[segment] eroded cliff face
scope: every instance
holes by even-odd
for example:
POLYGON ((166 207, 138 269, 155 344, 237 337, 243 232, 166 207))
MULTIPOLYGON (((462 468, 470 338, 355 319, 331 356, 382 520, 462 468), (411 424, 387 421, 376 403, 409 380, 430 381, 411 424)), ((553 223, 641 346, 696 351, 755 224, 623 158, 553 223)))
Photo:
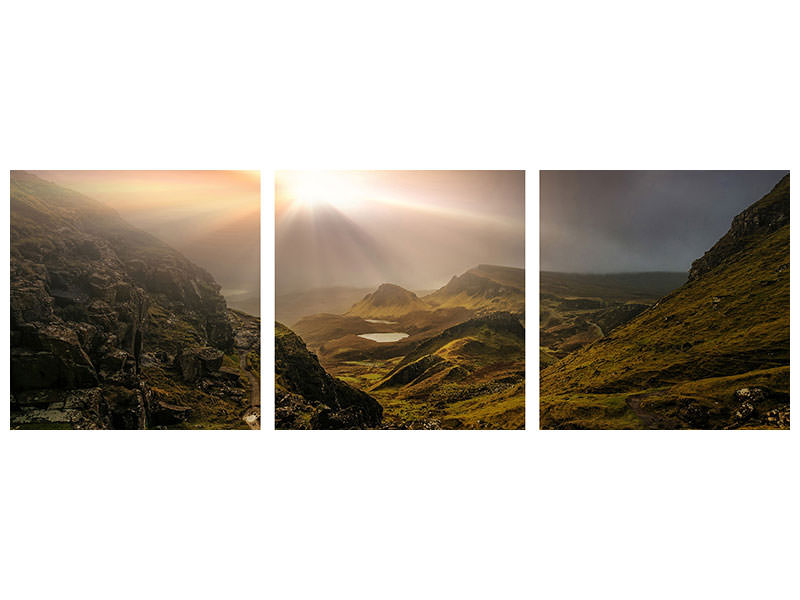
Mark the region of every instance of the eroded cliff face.
POLYGON ((770 193, 735 217, 728 232, 709 250, 700 258, 694 261, 689 272, 689 281, 695 280, 730 259, 734 259, 737 254, 746 249, 752 244, 789 223, 789 206, 790 180, 788 174, 773 189, 770 193))
POLYGON ((162 386, 154 386, 148 371, 158 370, 166 380, 181 373, 179 356, 216 352, 221 357, 233 349, 234 333, 220 289, 211 275, 153 236, 131 227, 109 208, 86 197, 23 172, 11 172, 11 362, 12 426, 50 425, 57 427, 138 428, 172 424, 185 418, 188 413, 162 386))
POLYGON ((366 429, 380 426, 383 414, 383 407, 369 395, 328 374, 319 363, 317 357, 309 352, 304 342, 292 331, 283 325, 275 322, 275 366, 276 372, 275 423, 276 429, 366 429))

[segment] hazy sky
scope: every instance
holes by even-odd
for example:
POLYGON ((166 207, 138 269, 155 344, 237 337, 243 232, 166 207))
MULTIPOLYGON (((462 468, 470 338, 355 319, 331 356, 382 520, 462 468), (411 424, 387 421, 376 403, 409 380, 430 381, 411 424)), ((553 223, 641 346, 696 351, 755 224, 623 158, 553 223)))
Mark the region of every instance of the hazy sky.
POLYGON ((332 285, 369 286, 390 282, 412 289, 433 289, 445 284, 453 276, 481 263, 524 267, 524 171, 284 171, 276 174, 276 287, 279 294, 332 285))
POLYGON ((734 216, 769 192, 787 172, 783 171, 541 171, 540 176, 540 264, 542 270, 573 272, 688 271, 690 265, 727 232, 734 216))
POLYGON ((75 190, 115 208, 127 222, 156 236, 211 273, 220 285, 229 305, 253 313, 257 310, 260 287, 259 281, 260 273, 260 178, 258 172, 238 171, 32 171, 42 178, 75 190))

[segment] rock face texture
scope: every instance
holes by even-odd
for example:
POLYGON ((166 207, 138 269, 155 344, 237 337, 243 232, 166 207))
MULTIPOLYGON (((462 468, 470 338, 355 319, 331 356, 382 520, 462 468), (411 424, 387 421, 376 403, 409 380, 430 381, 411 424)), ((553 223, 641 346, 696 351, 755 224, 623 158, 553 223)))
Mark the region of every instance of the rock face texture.
POLYGON ((327 373, 314 355, 310 353, 301 339, 284 325, 275 323, 276 398, 275 423, 276 429, 355 429, 374 428, 380 426, 383 412, 381 405, 369 395, 352 387, 327 373))
POLYGON ((729 231, 709 250, 700 258, 693 262, 689 274, 689 281, 695 280, 724 262, 735 257, 737 253, 742 251, 756 240, 765 237, 789 223, 789 175, 786 175, 773 189, 768 195, 746 209, 734 218, 729 231))
POLYGON ((205 348, 195 381, 219 368, 223 354, 233 349, 234 333, 220 289, 211 275, 153 236, 130 226, 113 210, 89 198, 25 172, 11 172, 11 366, 12 426, 83 428, 141 428, 159 425, 159 413, 169 413, 168 421, 187 411, 164 397, 170 394, 162 382, 155 393, 148 372, 161 374, 166 382, 176 356, 187 356, 196 348, 205 348))
POLYGON ((204 347, 200 348, 182 348, 175 360, 176 364, 180 370, 184 380, 190 383, 196 382, 205 375, 209 375, 219 371, 222 364, 224 353, 211 347, 204 347))

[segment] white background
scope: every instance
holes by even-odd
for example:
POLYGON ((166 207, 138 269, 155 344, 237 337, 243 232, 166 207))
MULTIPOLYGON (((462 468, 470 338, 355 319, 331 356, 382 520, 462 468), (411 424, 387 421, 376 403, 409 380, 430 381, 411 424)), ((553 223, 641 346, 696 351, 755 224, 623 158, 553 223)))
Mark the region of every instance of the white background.
MULTIPOLYGON (((2 169, 262 169, 263 185, 264 423, 271 423, 273 231, 271 170, 281 168, 527 169, 528 322, 537 322, 538 169, 618 168, 791 169, 797 158, 797 15, 790 2, 406 2, 36 2, 3 4, 2 169)), ((2 413, 2 556, 0 580, 6 598, 519 598, 798 598, 798 432, 537 432, 536 328, 529 326, 528 431, 517 432, 8 432, 8 411, 2 413)), ((2 260, 2 397, 8 397, 8 264, 2 260)))

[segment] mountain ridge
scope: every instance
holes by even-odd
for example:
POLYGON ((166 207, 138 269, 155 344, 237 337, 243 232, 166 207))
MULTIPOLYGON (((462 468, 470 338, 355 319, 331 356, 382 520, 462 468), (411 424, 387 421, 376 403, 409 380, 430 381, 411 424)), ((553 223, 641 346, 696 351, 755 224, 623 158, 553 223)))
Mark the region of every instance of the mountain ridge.
POLYGON ((523 314, 525 305, 525 294, 524 269, 482 264, 468 270, 461 275, 453 276, 447 284, 421 300, 436 308, 445 308, 459 306, 472 309, 480 313, 502 311, 523 314))
POLYGON ((631 427, 676 428, 771 427, 771 423, 784 422, 783 411, 787 411, 789 355, 789 180, 787 175, 774 189, 735 218, 728 232, 693 265, 693 275, 687 282, 608 335, 541 370, 541 422, 543 427, 631 427), (749 384, 763 387, 761 409, 743 418, 738 390, 749 384))

